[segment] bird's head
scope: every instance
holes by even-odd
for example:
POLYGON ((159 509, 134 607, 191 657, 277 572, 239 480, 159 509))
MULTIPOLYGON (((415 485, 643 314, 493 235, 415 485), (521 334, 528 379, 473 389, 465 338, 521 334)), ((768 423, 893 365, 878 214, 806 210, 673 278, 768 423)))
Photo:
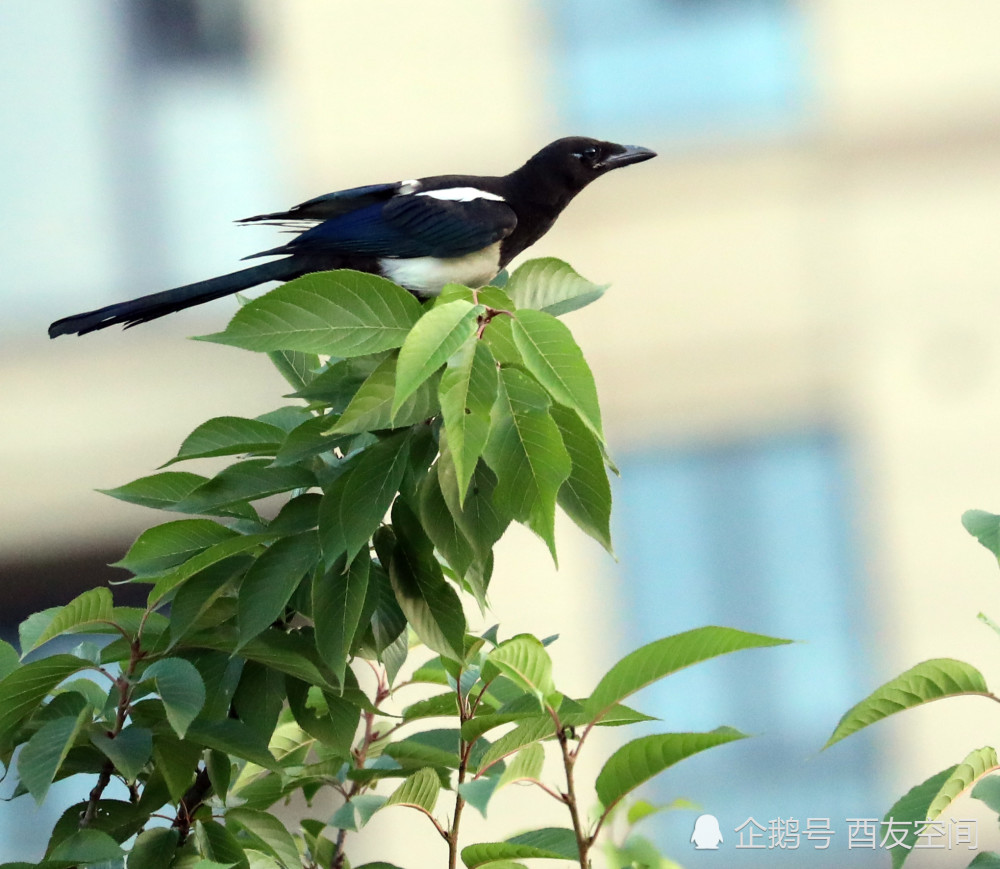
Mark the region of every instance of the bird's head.
POLYGON ((562 182, 575 192, 581 190, 596 178, 614 169, 651 159, 657 155, 654 151, 640 146, 625 145, 583 137, 567 137, 552 142, 532 157, 527 164, 548 174, 559 177, 562 182))

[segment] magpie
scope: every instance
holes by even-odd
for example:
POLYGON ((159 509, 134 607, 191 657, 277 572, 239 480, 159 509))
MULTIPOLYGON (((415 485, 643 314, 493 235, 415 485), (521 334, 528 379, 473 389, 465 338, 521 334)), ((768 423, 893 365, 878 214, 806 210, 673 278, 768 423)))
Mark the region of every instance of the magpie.
POLYGON ((291 242, 244 258, 280 256, 275 260, 228 274, 60 319, 49 327, 50 338, 65 334, 84 334, 116 324, 130 327, 270 281, 287 281, 309 273, 344 268, 382 275, 422 298, 438 294, 446 283, 458 283, 475 288, 487 284, 515 257, 545 234, 574 196, 595 179, 611 170, 656 157, 652 150, 581 137, 568 137, 552 142, 507 176, 444 175, 353 188, 320 196, 283 211, 252 216, 237 223, 274 225, 300 233, 291 242))

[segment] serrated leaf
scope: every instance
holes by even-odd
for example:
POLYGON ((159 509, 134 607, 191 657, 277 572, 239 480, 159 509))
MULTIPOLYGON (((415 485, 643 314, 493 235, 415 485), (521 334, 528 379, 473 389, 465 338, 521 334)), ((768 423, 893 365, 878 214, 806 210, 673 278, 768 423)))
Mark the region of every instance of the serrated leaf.
POLYGON ((227 559, 250 551, 274 539, 270 534, 255 534, 251 535, 239 535, 225 539, 209 547, 158 578, 148 597, 148 603, 150 607, 158 606, 165 596, 178 586, 197 574, 227 559))
POLYGON ((344 357, 364 355, 400 346, 421 315, 421 306, 413 296, 389 280, 373 275, 347 270, 309 274, 288 282, 239 309, 223 332, 205 336, 201 339, 257 351, 293 350, 344 357))
POLYGON ((962 523, 966 530, 972 535, 986 548, 1000 559, 1000 515, 993 514, 982 510, 968 510, 962 516, 962 523))
POLYGON ((478 316, 485 312, 485 307, 459 299, 430 309, 423 314, 408 334, 400 350, 396 379, 395 394, 392 405, 394 414, 411 394, 447 361, 464 343, 474 340, 478 316))
POLYGON ((345 571, 339 560, 330 571, 315 573, 312 585, 312 610, 318 653, 342 683, 351 648, 358 630, 368 587, 371 559, 367 552, 360 552, 345 571))
POLYGON ((498 787, 503 787, 511 783, 524 780, 538 780, 541 774, 544 762, 544 747, 539 743, 533 743, 520 750, 509 764, 500 777, 498 787))
POLYGON ((315 377, 322 364, 317 354, 294 351, 272 351, 267 354, 277 370, 293 389, 299 390, 307 387, 315 377))
POLYGON ((559 505, 581 530, 600 543, 608 552, 612 553, 610 522, 612 496, 603 454, 595 435, 586 427, 575 411, 558 405, 552 405, 550 412, 559 430, 572 463, 571 473, 559 490, 557 501, 559 505))
POLYGON ((892 861, 893 869, 898 869, 908 856, 921 828, 921 822, 931 818, 928 812, 931 803, 939 792, 942 786, 946 782, 957 767, 953 766, 932 776, 919 785, 912 788, 891 807, 884 818, 906 825, 906 832, 902 840, 904 845, 892 849, 892 861))
POLYGON ((510 515, 502 513, 493 502, 498 479, 484 462, 480 462, 475 469, 463 503, 457 481, 457 475, 446 433, 442 431, 440 443, 440 457, 435 467, 438 483, 447 506, 458 527, 472 546, 477 562, 484 564, 489 559, 494 545, 502 536, 511 521, 510 515))
POLYGON ((328 434, 351 434, 395 428, 403 428, 434 416, 438 412, 437 377, 431 376, 419 384, 398 407, 394 402, 397 380, 398 357, 394 354, 387 357, 369 376, 361 385, 336 423, 328 428, 328 434))
POLYGON ((597 722, 616 704, 647 685, 672 673, 702 661, 743 649, 768 647, 786 644, 792 641, 721 627, 709 626, 691 630, 652 642, 628 654, 610 669, 600 681, 585 705, 593 721, 597 722))
POLYGON ((581 276, 566 263, 555 258, 537 258, 525 262, 511 274, 505 289, 518 308, 525 308, 544 311, 557 316, 582 308, 601 297, 609 286, 594 284, 581 276))
POLYGON ((420 527, 417 519, 400 498, 393 509, 392 517, 397 536, 397 544, 392 553, 388 573, 399 606, 416 633, 427 646, 438 653, 462 661, 466 623, 461 602, 457 594, 444 578, 440 565, 433 555, 433 546, 420 527))
POLYGON ((168 869, 172 861, 179 839, 179 830, 167 827, 159 827, 146 830, 138 835, 129 853, 127 860, 127 869, 168 869))
POLYGON ((207 478, 201 475, 188 472, 166 471, 140 478, 122 486, 111 489, 98 489, 97 491, 123 501, 157 509, 171 509, 193 491, 206 482, 207 478))
POLYGON ((607 812, 621 799, 637 787, 663 770, 694 754, 747 736, 730 727, 721 727, 706 733, 679 733, 657 734, 636 739, 619 748, 606 762, 596 780, 595 785, 598 797, 607 812))
POLYGON ((406 722, 433 717, 454 717, 458 715, 458 708, 456 694, 452 691, 447 691, 415 702, 404 708, 402 714, 402 720, 406 722))
MULTIPOLYGON (((249 864, 243 848, 239 842, 227 829, 217 822, 212 820, 200 820, 196 823, 195 834, 199 850, 207 859, 217 863, 226 864, 244 869, 249 869, 249 864)), ((211 867, 211 869, 221 869, 221 867, 211 867)))
POLYGON ((41 633, 34 637, 32 645, 22 648, 22 655, 62 634, 83 632, 98 625, 106 626, 112 620, 113 604, 110 590, 103 586, 86 591, 59 610, 41 633))
POLYGON ((499 510, 526 524, 545 541, 555 560, 554 519, 556 498, 560 487, 569 476, 572 466, 557 426, 548 411, 550 400, 544 390, 531 378, 518 370, 504 368, 501 372, 499 393, 492 412, 490 435, 483 455, 498 479, 493 499, 499 510))
POLYGON ((48 721, 38 729, 21 749, 17 762, 18 775, 21 783, 34 798, 38 805, 42 804, 53 781, 82 727, 92 716, 92 708, 87 705, 74 717, 63 717, 48 721))
POLYGON ((244 808, 234 808, 227 811, 226 816, 227 825, 232 821, 245 831, 261 846, 261 850, 277 859, 287 869, 299 869, 301 861, 295 842, 283 823, 275 816, 267 812, 244 808))
POLYGON ((384 750, 384 754, 392 758, 405 767, 416 768, 429 766, 455 769, 460 765, 459 750, 459 731, 451 729, 435 729, 421 732, 405 739, 390 743, 384 750))
POLYGON ((498 373, 495 360, 485 341, 473 341, 467 343, 447 361, 447 368, 442 376, 438 390, 442 415, 454 464, 460 505, 464 505, 464 500, 475 468, 488 440, 492 407, 496 399, 498 388, 498 373))
POLYGON ((478 769, 481 774, 488 767, 505 757, 532 743, 551 738, 555 736, 555 726, 550 716, 546 714, 540 714, 519 725, 495 741, 484 754, 479 762, 478 769))
POLYGON ((215 721, 204 721, 200 719, 189 725, 186 735, 188 741, 225 753, 239 759, 249 761, 260 767, 277 772, 280 768, 258 733, 248 725, 236 719, 227 718, 215 721))
POLYGON ((184 440, 176 456, 168 461, 164 467, 180 461, 198 458, 235 455, 253 452, 276 451, 285 437, 285 432, 279 427, 257 420, 231 416, 223 416, 210 419, 200 425, 184 440))
POLYGON ((1000 869, 1000 853, 992 852, 978 852, 968 866, 968 869, 1000 869))
POLYGON ((991 696, 982 674, 969 664, 953 659, 942 658, 929 660, 919 664, 886 683, 846 712, 824 746, 826 748, 865 727, 900 711, 945 697, 964 694, 983 694, 991 696))
POLYGON ((941 815, 962 792, 971 787, 977 781, 998 768, 997 752, 994 748, 987 746, 969 753, 947 778, 929 805, 927 819, 933 819, 941 815))
POLYGON ((465 801, 474 808, 485 818, 487 814, 488 803, 499 786, 498 779, 490 777, 475 779, 458 784, 456 789, 465 801))
POLYGON ((360 794, 353 797, 339 808, 329 820, 329 825, 336 828, 357 831, 364 827, 373 815, 386 802, 386 797, 373 794, 360 794))
POLYGON ((362 451, 327 488, 320 506, 320 540, 325 562, 329 567, 343 553, 352 561, 359 551, 366 545, 388 510, 399 488, 408 461, 410 440, 407 432, 403 431, 388 436, 362 451))
POLYGON ((317 485, 315 475, 302 466, 273 466, 268 458, 246 460, 232 464, 190 492, 186 497, 175 504, 172 509, 182 512, 195 513, 206 513, 296 489, 307 489, 317 485))
POLYGON ((237 536, 235 532, 211 519, 197 518, 176 520, 152 527, 140 534, 124 557, 113 565, 130 571, 137 576, 145 576, 161 572, 181 563, 212 545, 226 539, 237 536))
POLYGON ((541 642, 531 634, 520 634, 502 643, 488 655, 487 660, 494 665, 509 679, 523 690, 534 694, 543 708, 551 703, 555 690, 552 674, 552 661, 541 642))
POLYGON ((435 463, 421 482, 418 496, 420 520, 425 531, 433 543, 436 550, 458 576, 463 577, 478 556, 449 509, 441 490, 438 474, 440 463, 435 463))
POLYGON ((512 328, 513 318, 506 316, 496 316, 491 319, 484 329, 482 339, 487 345, 496 361, 502 366, 521 366, 523 361, 513 339, 512 328))
POLYGON ((288 466, 325 453, 331 453, 335 448, 346 449, 351 439, 349 436, 338 434, 329 434, 328 431, 338 417, 334 414, 314 416, 299 425, 290 432, 279 449, 272 464, 276 466, 288 466))
POLYGON ((993 812, 1000 813, 1000 775, 993 775, 980 779, 973 788, 971 792, 971 796, 976 799, 983 801, 993 812))
POLYGON ((20 666, 19 656, 16 649, 9 643, 0 639, 0 679, 4 678, 20 666))
POLYGON ((63 862, 80 865, 87 865, 111 861, 120 860, 124 852, 115 840, 105 832, 93 829, 83 829, 75 832, 54 847, 48 857, 49 861, 55 863, 63 862))
POLYGON ((462 861, 471 869, 488 863, 534 858, 578 861, 579 857, 576 836, 572 830, 563 828, 543 828, 515 836, 504 842, 481 843, 468 846, 461 851, 462 861))
POLYGON ((70 675, 88 667, 88 663, 79 658, 68 655, 54 655, 21 666, 0 680, 0 751, 9 747, 11 738, 23 720, 35 711, 41 702, 56 686, 70 675))
POLYGON ((237 608, 237 621, 240 645, 244 644, 267 628, 282 614, 289 599, 305 575, 314 568, 320 556, 319 544, 316 532, 308 531, 303 533, 278 539, 257 559, 247 572, 240 586, 237 608))
POLYGON ((433 812, 437 801, 441 786, 437 773, 433 769, 425 767, 408 776, 403 782, 389 797, 382 808, 394 805, 404 805, 420 809, 429 814, 433 812))
POLYGON ((112 761, 118 773, 129 782, 133 782, 152 755, 152 734, 150 730, 134 725, 130 725, 121 730, 113 739, 104 731, 90 733, 90 742, 112 761))
POLYGON ((528 370, 557 402, 576 411, 587 426, 603 444, 603 436, 600 408, 593 376, 569 329, 552 315, 536 310, 522 310, 515 315, 512 330, 514 341, 528 370))
POLYGON ((200 674, 193 664, 183 658, 164 658, 150 665, 143 674, 142 681, 153 681, 157 692, 163 703, 168 722, 179 737, 183 739, 191 723, 201 710, 205 702, 205 690, 204 683, 200 674))

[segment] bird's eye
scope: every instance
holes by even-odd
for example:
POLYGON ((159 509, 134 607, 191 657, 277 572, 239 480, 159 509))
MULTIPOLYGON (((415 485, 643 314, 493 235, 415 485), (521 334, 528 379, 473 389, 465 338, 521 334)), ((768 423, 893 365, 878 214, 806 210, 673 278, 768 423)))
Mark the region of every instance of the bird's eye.
POLYGON ((584 159, 591 162, 597 158, 599 154, 599 149, 595 146, 589 146, 584 148, 579 156, 584 159))

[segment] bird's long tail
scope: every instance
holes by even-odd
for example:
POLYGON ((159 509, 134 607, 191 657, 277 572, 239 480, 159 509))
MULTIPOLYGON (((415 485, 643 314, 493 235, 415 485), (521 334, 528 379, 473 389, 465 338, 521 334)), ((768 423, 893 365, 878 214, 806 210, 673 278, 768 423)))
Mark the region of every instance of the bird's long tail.
POLYGON ((235 272, 172 289, 155 293, 58 320, 49 327, 50 339, 65 334, 84 334, 116 324, 123 324, 127 328, 273 280, 286 281, 305 273, 303 263, 292 256, 284 259, 255 266, 235 272))

